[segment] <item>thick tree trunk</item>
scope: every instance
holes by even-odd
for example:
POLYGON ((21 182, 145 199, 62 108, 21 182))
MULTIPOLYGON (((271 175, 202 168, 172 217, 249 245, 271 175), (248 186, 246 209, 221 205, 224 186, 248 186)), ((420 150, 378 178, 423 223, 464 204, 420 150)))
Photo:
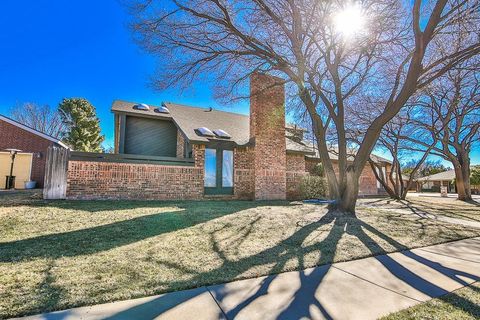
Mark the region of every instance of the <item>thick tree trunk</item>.
POLYGON ((471 193, 470 178, 470 160, 468 155, 463 154, 459 154, 458 158, 458 162, 454 163, 454 167, 456 183, 456 190, 458 195, 458 199, 464 201, 471 201, 472 199, 471 193))
POLYGON ((353 166, 349 166, 346 173, 346 184, 343 190, 339 190, 339 196, 335 198, 336 202, 334 204, 330 205, 329 209, 343 212, 346 215, 355 217, 355 213, 356 203, 358 198, 359 184, 359 178, 353 166))

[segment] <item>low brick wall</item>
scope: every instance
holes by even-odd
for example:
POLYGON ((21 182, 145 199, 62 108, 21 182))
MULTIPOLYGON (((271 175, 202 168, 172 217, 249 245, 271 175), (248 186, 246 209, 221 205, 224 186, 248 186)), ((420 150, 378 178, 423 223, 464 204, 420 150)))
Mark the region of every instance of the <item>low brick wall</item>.
POLYGON ((195 167, 146 164, 82 161, 70 161, 68 165, 67 188, 67 199, 111 199, 178 200, 194 200, 203 198, 203 168, 195 167))

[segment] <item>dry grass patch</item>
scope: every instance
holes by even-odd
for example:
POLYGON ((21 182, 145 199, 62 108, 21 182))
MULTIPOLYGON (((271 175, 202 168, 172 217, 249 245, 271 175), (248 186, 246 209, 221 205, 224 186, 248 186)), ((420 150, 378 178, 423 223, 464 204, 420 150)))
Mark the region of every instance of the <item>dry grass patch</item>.
POLYGON ((480 230, 389 212, 360 208, 357 219, 330 214, 323 206, 277 202, 208 201, 198 202, 72 201, 47 202, 31 199, 27 201, 14 200, 0 208, 0 317, 10 317, 137 297, 292 270, 296 270, 333 262, 356 259, 374 255, 470 237, 480 236, 480 230))
POLYGON ((480 318, 480 283, 477 282, 467 287, 462 288, 439 298, 433 299, 429 301, 409 308, 382 318, 382 320, 396 320, 417 319, 434 320, 438 319, 447 320, 474 320, 480 318))

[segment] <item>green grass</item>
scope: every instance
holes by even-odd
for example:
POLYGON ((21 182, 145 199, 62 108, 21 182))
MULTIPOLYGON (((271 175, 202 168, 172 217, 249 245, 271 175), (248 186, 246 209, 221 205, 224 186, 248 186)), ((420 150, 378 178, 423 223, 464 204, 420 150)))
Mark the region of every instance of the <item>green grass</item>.
POLYGON ((357 219, 327 213, 326 207, 284 202, 212 201, 195 202, 89 201, 44 201, 33 195, 24 196, 2 192, 0 198, 0 317, 10 317, 126 299, 183 289, 305 268, 328 263, 348 260, 471 237, 480 236, 480 230, 421 218, 414 216, 359 207, 357 219))
POLYGON ((446 320, 474 320, 480 318, 480 282, 470 285, 472 286, 465 287, 439 298, 433 299, 429 301, 409 308, 382 318, 382 320, 397 320, 414 319, 435 320, 439 319, 446 320))

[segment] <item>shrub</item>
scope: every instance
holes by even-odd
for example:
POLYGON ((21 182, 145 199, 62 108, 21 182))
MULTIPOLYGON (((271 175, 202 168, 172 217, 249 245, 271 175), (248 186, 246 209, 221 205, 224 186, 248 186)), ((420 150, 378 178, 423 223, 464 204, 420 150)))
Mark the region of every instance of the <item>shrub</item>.
POLYGON ((301 181, 300 188, 301 194, 304 199, 323 199, 327 197, 328 193, 328 189, 326 179, 322 177, 316 176, 304 176, 301 181))
POLYGON ((312 170, 311 175, 315 176, 324 177, 324 168, 322 163, 319 163, 315 165, 312 170))

